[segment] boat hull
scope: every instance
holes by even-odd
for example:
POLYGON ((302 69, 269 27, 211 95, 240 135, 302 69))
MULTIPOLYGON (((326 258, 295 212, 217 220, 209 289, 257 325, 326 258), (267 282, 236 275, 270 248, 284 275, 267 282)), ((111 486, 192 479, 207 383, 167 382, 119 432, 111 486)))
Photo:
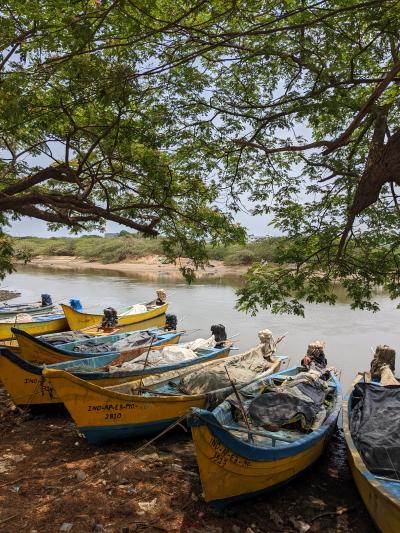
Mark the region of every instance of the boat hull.
MULTIPOLYGON (((379 529, 384 533, 397 533, 400 529, 400 482, 394 483, 388 483, 392 490, 388 490, 387 482, 377 479, 367 468, 362 458, 355 445, 350 432, 349 421, 351 394, 343 401, 343 427, 347 450, 348 460, 352 474, 358 490, 365 505, 371 517, 379 529)), ((353 384, 352 389, 354 388, 355 383, 361 380, 360 375, 353 384)))
MULTIPOLYGON (((42 372, 49 380, 74 420, 79 429, 91 443, 98 444, 102 442, 140 437, 144 435, 163 430, 180 417, 186 414, 190 408, 199 407, 204 408, 208 399, 205 394, 188 396, 156 395, 147 396, 123 394, 87 383, 68 373, 50 369, 46 369, 42 372)), ((225 357, 229 354, 229 348, 219 350, 219 355, 213 359, 225 357)), ((277 359, 270 373, 279 369, 281 361, 277 359)))
MULTIPOLYGON (((334 408, 322 426, 294 443, 283 446, 258 447, 242 441, 223 428, 217 421, 212 413, 202 412, 195 412, 188 418, 192 433, 205 501, 217 507, 224 507, 238 501, 245 500, 260 494, 274 490, 297 476, 306 470, 320 457, 336 426, 338 414, 340 409, 340 386, 336 381, 338 398, 334 408)), ((292 371, 290 369, 277 375, 281 376, 292 371)))
MULTIPOLYGON (((9 352, 0 350, 0 379, 10 395, 14 403, 19 406, 56 404, 63 403, 49 381, 42 374, 42 367, 27 361, 16 355, 9 352)), ((117 385, 140 378, 141 373, 123 372, 116 373, 98 372, 86 372, 81 374, 82 378, 86 381, 93 383, 101 387, 117 385)), ((92 358, 92 368, 108 365, 117 356, 113 353, 92 358)), ((155 348, 161 348, 165 345, 176 344, 179 340, 180 334, 172 335, 171 333, 169 340, 164 341, 160 340, 160 344, 154 344, 155 348)), ((69 365, 90 364, 81 359, 74 361, 66 361, 62 364, 69 365)), ((149 372, 142 375, 146 377, 151 374, 149 372)), ((149 348, 143 347, 143 351, 149 348)))
MULTIPOLYGON (((104 315, 86 313, 74 310, 72 307, 62 304, 61 305, 69 326, 71 330, 76 330, 85 329, 92 327, 100 327, 104 315)), ((152 319, 165 315, 169 304, 166 304, 156 307, 143 313, 123 316, 118 317, 118 327, 121 328, 126 326, 132 328, 132 330, 143 329, 149 327, 142 325, 152 319)))
POLYGON ((45 321, 41 321, 21 323, 8 323, 0 322, 0 341, 14 339, 15 337, 11 329, 16 326, 20 329, 34 336, 65 331, 69 329, 67 321, 65 317, 59 317, 61 318, 56 318, 45 321))

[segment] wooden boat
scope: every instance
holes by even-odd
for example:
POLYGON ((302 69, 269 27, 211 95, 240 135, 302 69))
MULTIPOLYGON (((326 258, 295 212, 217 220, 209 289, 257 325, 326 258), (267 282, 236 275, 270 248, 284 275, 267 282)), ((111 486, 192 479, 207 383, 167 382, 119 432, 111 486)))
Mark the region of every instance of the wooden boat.
MULTIPOLYGON (((62 403, 42 374, 43 366, 26 361, 10 350, 3 348, 0 352, 0 379, 16 405, 29 405, 57 403, 62 403)), ((163 373, 174 367, 169 366, 149 367, 147 371, 132 371, 108 372, 103 368, 113 363, 116 358, 115 351, 94 357, 81 358, 48 365, 46 368, 51 368, 67 370, 81 379, 95 383, 101 387, 108 385, 115 385, 147 376, 152 372, 163 373)), ((165 332, 160 334, 153 345, 153 349, 160 349, 164 346, 178 342, 181 333, 169 333, 165 332)), ((142 353, 149 347, 141 347, 135 355, 142 353)), ((203 360, 199 357, 192 365, 203 360)))
POLYGON ((343 403, 343 427, 346 443, 348 455, 348 459, 353 477, 361 496, 368 511, 378 528, 384 533, 397 533, 400 529, 400 479, 388 479, 381 477, 375 475, 369 471, 361 455, 355 445, 350 430, 350 419, 354 403, 354 399, 353 395, 356 384, 364 381, 363 375, 359 375, 354 381, 352 385, 349 393, 343 403))
MULTIPOLYGON (((322 425, 317 429, 308 433, 293 432, 289 430, 269 431, 263 430, 251 432, 253 443, 248 438, 249 432, 233 420, 230 402, 224 402, 211 412, 197 409, 193 410, 188 420, 188 424, 191 428, 205 500, 219 507, 275 489, 290 480, 310 466, 317 460, 335 427, 341 405, 340 394, 340 384, 333 375, 329 380, 334 398, 333 407, 328 413, 322 425)), ((300 368, 291 368, 268 378, 278 385, 286 378, 300 373, 300 368)), ((253 392, 259 395, 260 387, 264 384, 262 379, 244 389, 246 395, 253 392)))
MULTIPOLYGON (((19 344, 19 354, 22 359, 38 364, 52 364, 67 361, 78 360, 88 357, 94 357, 109 354, 117 354, 117 351, 107 352, 82 352, 73 351, 80 345, 89 343, 93 345, 97 345, 113 343, 123 339, 132 334, 132 333, 123 333, 105 336, 93 337, 92 339, 88 339, 56 345, 49 344, 42 338, 34 337, 23 331, 16 328, 11 328, 19 344)), ((181 334, 176 332, 168 333, 158 328, 146 330, 149 335, 154 335, 155 339, 152 345, 153 347, 168 344, 174 344, 179 342, 181 334)), ((146 342, 142 347, 144 352, 150 345, 146 342)), ((143 352, 136 351, 138 356, 143 352)), ((140 329, 134 333, 139 333, 140 329)))
MULTIPOLYGON (((154 301, 144 304, 148 311, 141 313, 129 314, 129 312, 134 306, 126 307, 118 310, 118 327, 128 327, 132 330, 139 329, 144 329, 153 326, 153 324, 149 324, 149 321, 158 317, 162 317, 166 312, 168 307, 168 303, 164 303, 158 306, 154 301)), ((67 305, 61 303, 61 305, 69 326, 71 330, 79 330, 84 329, 100 327, 103 317, 101 314, 96 314, 86 313, 82 311, 78 311, 67 305)))
MULTIPOLYGON (((140 382, 128 383, 114 387, 100 387, 82 380, 64 371, 44 368, 43 375, 48 379, 68 410, 79 429, 91 443, 99 443, 113 440, 135 438, 149 433, 161 431, 186 413, 192 407, 206 407, 210 395, 228 394, 232 391, 231 387, 222 391, 211 391, 207 394, 185 395, 177 387, 183 377, 202 368, 211 373, 219 365, 230 366, 241 358, 252 357, 252 351, 230 357, 220 361, 214 361, 198 365, 194 368, 179 369, 168 373, 161 377, 154 375, 140 382), (145 390, 140 389, 141 384, 145 390)), ((282 358, 277 358, 267 365, 266 375, 276 371, 280 366, 282 358)), ((214 348, 213 359, 229 355, 229 348, 214 348)))
POLYGON ((32 316, 32 321, 26 322, 11 322, 0 321, 0 341, 14 339, 14 335, 12 332, 12 328, 17 325, 20 330, 25 331, 32 335, 41 335, 49 333, 61 332, 69 328, 66 318, 63 314, 46 314, 44 315, 32 316))
POLYGON ((32 315, 38 314, 42 315, 50 312, 55 308, 54 304, 42 306, 40 302, 32 302, 30 303, 13 304, 4 306, 0 306, 0 318, 8 318, 15 315, 19 313, 24 313, 32 315))

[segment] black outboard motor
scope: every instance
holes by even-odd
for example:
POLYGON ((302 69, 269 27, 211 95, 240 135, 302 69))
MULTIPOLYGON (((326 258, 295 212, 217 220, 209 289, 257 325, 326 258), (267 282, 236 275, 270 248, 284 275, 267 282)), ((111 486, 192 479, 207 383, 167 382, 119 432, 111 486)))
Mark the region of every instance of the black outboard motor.
POLYGON ((41 294, 41 306, 44 307, 51 306, 53 302, 51 296, 48 294, 41 294))
POLYGON ((212 325, 211 328, 211 332, 214 336, 217 348, 221 348, 224 344, 224 340, 225 342, 227 340, 227 336, 225 326, 221 324, 216 324, 218 325, 212 325))
POLYGON ((109 307, 103 310, 104 314, 101 325, 102 328, 113 328, 117 326, 118 322, 118 317, 117 312, 114 308, 110 307, 109 307))
POLYGON ((165 331, 175 331, 177 328, 177 316, 173 314, 166 314, 166 320, 164 328, 165 331))

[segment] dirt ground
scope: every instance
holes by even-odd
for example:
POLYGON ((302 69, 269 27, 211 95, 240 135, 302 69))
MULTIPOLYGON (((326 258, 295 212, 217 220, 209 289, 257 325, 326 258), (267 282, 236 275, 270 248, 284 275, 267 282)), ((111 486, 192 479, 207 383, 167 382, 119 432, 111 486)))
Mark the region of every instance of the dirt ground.
POLYGON ((324 455, 313 468, 277 492, 232 507, 222 512, 215 511, 204 502, 190 433, 178 428, 143 449, 147 441, 140 441, 97 447, 88 444, 78 433, 72 421, 62 409, 46 412, 24 412, 14 408, 5 391, 0 388, 0 532, 13 533, 94 532, 117 533, 174 531, 195 533, 206 532, 222 533, 297 532, 340 532, 371 533, 376 531, 358 495, 346 462, 344 441, 340 429, 336 432, 324 455))

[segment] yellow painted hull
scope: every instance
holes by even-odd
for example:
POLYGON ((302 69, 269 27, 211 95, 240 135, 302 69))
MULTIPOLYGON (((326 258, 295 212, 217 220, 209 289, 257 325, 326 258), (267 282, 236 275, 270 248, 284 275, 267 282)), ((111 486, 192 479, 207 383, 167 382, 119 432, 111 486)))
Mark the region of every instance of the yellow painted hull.
POLYGON ((198 465, 203 489, 206 501, 214 501, 234 499, 266 491, 286 482, 306 469, 318 459, 324 448, 324 440, 318 442, 312 447, 296 455, 273 461, 252 461, 238 455, 226 447, 213 436, 206 426, 192 427, 192 435, 195 445, 198 465))
MULTIPOLYGON (((16 364, 0 354, 0 379, 16 405, 41 405, 63 403, 49 381, 42 375, 35 373, 16 364)), ((112 377, 113 373, 109 373, 106 378, 93 380, 97 386, 102 387, 117 385, 139 379, 139 376, 112 377)), ((164 345, 177 343, 180 337, 176 337, 169 342, 164 343, 164 345)), ((142 375, 145 377, 151 375, 151 371, 142 375)), ((162 346, 157 347, 162 349, 162 346)))
MULTIPOLYGON (((89 441, 96 442, 96 438, 90 438, 87 433, 91 432, 95 435, 96 431, 104 435, 106 430, 116 428, 115 434, 117 439, 119 426, 143 427, 144 434, 150 430, 152 424, 161 423, 176 419, 183 415, 192 407, 204 407, 206 400, 204 395, 194 396, 154 396, 150 397, 117 393, 81 380, 70 374, 59 370, 45 369, 42 373, 48 378, 78 427, 84 431, 89 441)), ((110 441, 113 437, 111 433, 106 439, 110 441)))
MULTIPOLYGON (((132 332, 134 330, 147 328, 152 326, 147 324, 147 322, 158 317, 163 317, 167 310, 169 304, 163 304, 165 305, 158 306, 144 313, 122 316, 118 316, 118 325, 119 329, 125 327, 131 328, 132 332), (146 321, 146 325, 142 324, 146 321)), ((102 321, 103 315, 86 313, 77 311, 67 305, 61 304, 63 310, 71 330, 80 330, 94 327, 96 328, 100 326, 102 321)))
POLYGON ((69 329, 66 318, 63 317, 41 322, 11 323, 0 323, 0 341, 5 340, 14 339, 15 337, 11 330, 11 328, 15 326, 24 331, 34 336, 65 331, 69 329))
MULTIPOLYGON (((107 388, 102 388, 82 380, 66 372, 53 369, 44 369, 43 374, 48 379, 69 412, 74 421, 89 442, 96 443, 112 440, 134 438, 154 432, 161 431, 167 427, 178 418, 186 414, 190 408, 196 407, 205 408, 207 400, 206 395, 176 395, 152 394, 147 396, 135 394, 126 394, 107 388)), ((229 354, 229 348, 217 357, 222 358, 229 354)), ((274 372, 280 368, 280 361, 275 361, 274 372)), ((203 363, 212 367, 214 361, 203 363)), ((191 371, 187 366, 182 372, 191 371)), ((170 373, 176 375, 176 370, 170 373)))
MULTIPOLYGON (((365 464, 354 443, 350 432, 348 412, 348 401, 343 401, 343 427, 347 449, 348 460, 355 483, 366 507, 371 517, 379 529, 384 533, 398 533, 400 530, 400 501, 387 492, 379 480, 369 473, 365 464)), ((353 384, 352 389, 354 388, 355 383, 361 379, 360 375, 353 384)))

